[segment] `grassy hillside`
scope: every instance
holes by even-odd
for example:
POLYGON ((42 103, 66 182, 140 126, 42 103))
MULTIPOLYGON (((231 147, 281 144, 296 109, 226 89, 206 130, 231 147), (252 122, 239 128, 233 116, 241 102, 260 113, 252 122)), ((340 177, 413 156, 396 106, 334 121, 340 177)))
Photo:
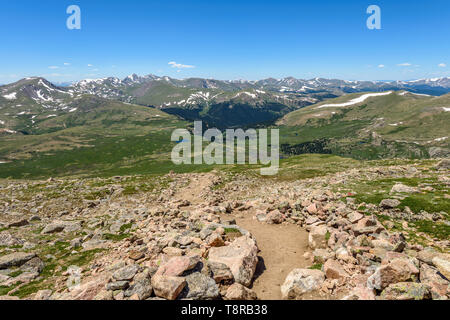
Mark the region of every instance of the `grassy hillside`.
POLYGON ((286 153, 296 154, 312 152, 331 153, 363 159, 369 159, 397 157, 421 158, 446 156, 449 152, 450 140, 450 112, 447 111, 450 105, 450 95, 435 97, 413 94, 402 91, 380 96, 370 97, 361 102, 349 104, 364 94, 351 94, 307 107, 290 113, 283 117, 278 123, 281 131, 280 135, 286 153))
POLYGON ((172 131, 177 128, 187 127, 187 123, 156 109, 110 101, 98 98, 94 98, 98 103, 87 107, 92 100, 90 96, 85 102, 80 101, 79 109, 75 112, 60 115, 40 121, 34 131, 29 134, 18 133, 1 135, 0 152, 0 178, 6 178, 47 177, 52 176, 85 174, 92 175, 109 176, 113 175, 137 173, 167 172, 173 169, 183 170, 174 166, 170 160, 170 155, 173 145, 170 141, 172 131))

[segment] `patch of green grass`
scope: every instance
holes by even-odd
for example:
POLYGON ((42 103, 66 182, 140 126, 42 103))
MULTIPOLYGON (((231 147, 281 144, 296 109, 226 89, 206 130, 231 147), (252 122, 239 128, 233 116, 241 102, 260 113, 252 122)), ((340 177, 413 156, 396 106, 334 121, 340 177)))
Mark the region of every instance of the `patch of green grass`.
POLYGON ((0 287, 0 296, 4 296, 13 289, 13 287, 1 286, 0 287))
POLYGON ((238 233, 240 234, 241 233, 238 229, 234 228, 224 228, 225 234, 227 234, 234 233, 232 234, 238 233))
POLYGON ((135 186, 128 185, 126 186, 125 186, 122 192, 123 195, 130 195, 137 194, 138 192, 138 191, 135 186))
POLYGON ((129 237, 130 237, 130 235, 129 233, 119 234, 112 234, 106 233, 108 234, 104 234, 103 237, 104 240, 108 240, 115 241, 115 242, 123 240, 129 237))
POLYGON ((417 195, 412 195, 402 200, 401 203, 400 208, 403 209, 407 206, 414 212, 419 212, 423 210, 431 213, 444 211, 445 212, 450 212, 450 200, 442 198, 438 199, 432 200, 430 195, 428 194, 423 195, 422 193, 417 195))
POLYGON ((45 247, 42 251, 42 255, 46 255, 51 254, 49 255, 54 255, 57 257, 63 256, 71 252, 67 249, 70 245, 70 243, 61 241, 58 241, 53 244, 47 247, 45 247))
POLYGON ((17 270, 12 272, 9 274, 9 276, 14 278, 22 274, 24 272, 21 270, 17 270))
POLYGON ((308 268, 308 269, 315 270, 322 270, 323 264, 319 263, 313 265, 309 267, 308 268))
POLYGON ((17 291, 15 291, 12 295, 17 297, 21 299, 28 297, 28 296, 37 292, 44 289, 53 289, 53 285, 50 286, 41 280, 39 281, 33 281, 20 287, 17 291))
POLYGON ((68 267, 72 265, 81 266, 87 265, 89 263, 93 260, 98 253, 104 252, 107 250, 105 249, 92 249, 94 250, 84 251, 80 252, 76 254, 72 254, 64 260, 63 271, 67 270, 68 267))
POLYGON ((107 196, 111 195, 111 190, 107 189, 102 189, 104 190, 94 191, 88 194, 84 197, 87 200, 97 200, 106 198, 107 196))
POLYGON ((423 210, 430 213, 441 212, 450 212, 450 201, 443 196, 448 192, 443 184, 437 180, 437 177, 431 174, 423 177, 416 177, 412 178, 400 177, 367 181, 356 181, 352 184, 348 184, 344 187, 348 190, 350 189, 356 192, 355 199, 357 203, 368 203, 378 205, 384 199, 392 198, 397 195, 389 192, 396 183, 401 183, 411 187, 432 186, 434 190, 429 192, 413 193, 400 200, 401 202, 398 208, 403 210, 407 205, 413 212, 418 213, 423 210))
POLYGON ((128 230, 131 229, 133 224, 131 223, 127 223, 129 224, 125 224, 120 227, 120 232, 123 233, 128 230))
POLYGON ((418 232, 422 232, 427 234, 433 237, 433 238, 437 238, 441 240, 445 240, 450 239, 450 226, 449 226, 444 223, 432 222, 433 221, 423 220, 410 223, 416 227, 418 232))

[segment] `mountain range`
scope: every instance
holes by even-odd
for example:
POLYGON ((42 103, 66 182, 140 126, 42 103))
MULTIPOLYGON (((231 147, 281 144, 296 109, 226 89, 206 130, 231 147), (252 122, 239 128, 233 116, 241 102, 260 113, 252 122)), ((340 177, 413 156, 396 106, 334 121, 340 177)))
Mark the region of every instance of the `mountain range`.
POLYGON ((279 127, 283 155, 310 153, 330 153, 354 158, 369 159, 401 157, 416 158, 444 157, 449 154, 450 78, 387 82, 355 81, 320 79, 302 80, 291 78, 254 81, 228 81, 192 78, 182 80, 166 77, 130 75, 124 79, 112 78, 84 80, 69 86, 57 86, 40 77, 28 78, 0 87, 0 176, 20 176, 49 171, 93 172, 100 169, 115 174, 142 167, 142 172, 155 170, 155 162, 162 169, 174 169, 170 163, 171 133, 175 128, 190 127, 192 120, 204 120, 204 128, 217 127, 221 129, 233 127, 279 127), (104 167, 98 165, 99 160, 105 163, 104 167))
POLYGON ((72 113, 78 110, 78 100, 85 96, 91 96, 128 103, 153 107, 189 120, 203 120, 208 126, 221 128, 255 126, 261 124, 272 123, 289 112, 329 99, 352 93, 363 92, 381 92, 391 90, 406 90, 413 93, 435 95, 450 93, 450 78, 442 78, 407 81, 378 82, 368 81, 353 81, 317 78, 309 80, 296 79, 291 77, 282 79, 268 79, 257 81, 236 80, 232 81, 192 78, 182 80, 152 75, 140 76, 134 74, 122 79, 112 77, 100 79, 83 80, 69 86, 56 86, 44 79, 37 77, 23 79, 17 82, 0 87, 0 107, 3 114, 0 115, 0 124, 14 131, 32 130, 41 117, 50 117, 64 113, 72 113))

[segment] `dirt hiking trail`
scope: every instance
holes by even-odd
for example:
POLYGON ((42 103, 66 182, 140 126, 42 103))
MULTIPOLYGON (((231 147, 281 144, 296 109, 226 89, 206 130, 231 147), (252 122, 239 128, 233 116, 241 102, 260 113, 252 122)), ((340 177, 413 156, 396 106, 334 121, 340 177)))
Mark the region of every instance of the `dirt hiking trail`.
MULTIPOLYGON (((271 225, 265 223, 261 223, 253 219, 254 212, 250 210, 234 214, 225 214, 221 215, 223 220, 235 219, 239 226, 249 231, 256 240, 260 252, 258 253, 259 261, 252 287, 259 299, 266 300, 278 300, 282 299, 280 287, 284 282, 288 274, 295 268, 305 268, 311 265, 303 256, 308 250, 308 233, 303 229, 297 226, 289 224, 271 225)), ((200 195, 207 193, 211 184, 211 180, 209 174, 202 175, 191 178, 190 183, 175 194, 176 199, 188 200, 193 204, 198 204, 204 202, 200 195)))

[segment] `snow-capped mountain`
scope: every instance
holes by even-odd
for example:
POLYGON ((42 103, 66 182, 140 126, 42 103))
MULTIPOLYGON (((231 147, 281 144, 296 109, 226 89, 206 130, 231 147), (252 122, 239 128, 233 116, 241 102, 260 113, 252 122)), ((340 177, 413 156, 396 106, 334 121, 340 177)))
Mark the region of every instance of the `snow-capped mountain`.
MULTIPOLYGON (((357 81, 317 78, 307 80, 290 77, 281 79, 270 78, 257 81, 237 80, 222 80, 195 78, 181 79, 151 75, 141 76, 133 74, 123 79, 112 77, 97 79, 86 79, 65 87, 57 86, 40 77, 27 78, 11 84, 0 86, 0 127, 5 127, 12 123, 26 123, 33 126, 39 117, 50 117, 64 113, 72 113, 82 108, 79 102, 85 95, 110 100, 155 107, 189 120, 201 119, 217 126, 228 125, 245 125, 257 122, 269 122, 291 111, 332 98, 352 93, 365 92, 407 91, 418 94, 442 95, 450 92, 450 78, 423 79, 410 81, 357 81)), ((89 101, 89 108, 104 102, 92 98, 84 101, 89 101)))

